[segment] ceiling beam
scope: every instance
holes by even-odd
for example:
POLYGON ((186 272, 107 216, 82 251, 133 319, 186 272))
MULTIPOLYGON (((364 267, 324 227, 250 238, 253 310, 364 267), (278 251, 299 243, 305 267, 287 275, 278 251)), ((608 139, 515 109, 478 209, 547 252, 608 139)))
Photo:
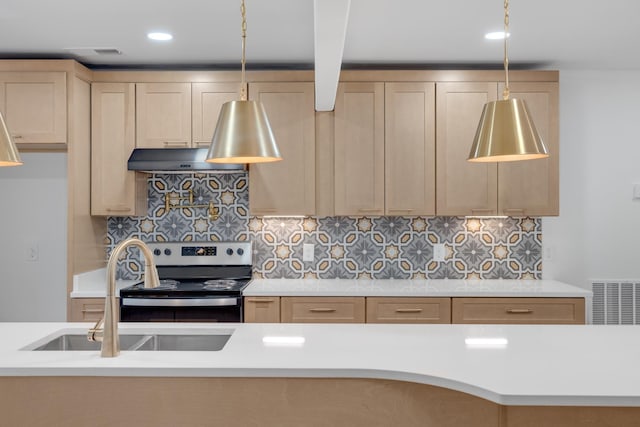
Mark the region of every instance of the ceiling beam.
POLYGON ((336 92, 340 74, 350 6, 350 0, 314 0, 314 29, 315 83, 315 105, 316 111, 330 111, 334 109, 336 92))

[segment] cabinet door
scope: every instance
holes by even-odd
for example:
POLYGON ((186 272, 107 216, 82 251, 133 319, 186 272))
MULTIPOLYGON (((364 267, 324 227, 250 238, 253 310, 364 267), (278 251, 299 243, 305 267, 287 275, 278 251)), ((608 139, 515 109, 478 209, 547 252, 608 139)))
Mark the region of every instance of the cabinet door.
POLYGON ((244 323, 280 323, 280 297, 244 297, 244 323))
POLYGON ((385 214, 390 215, 435 215, 435 83, 385 83, 385 214))
POLYGON ((92 87, 91 136, 91 215, 123 216, 142 215, 146 209, 146 180, 144 174, 127 170, 127 161, 135 145, 135 85, 131 83, 94 83, 92 87))
POLYGON ((251 99, 261 101, 265 109, 283 160, 278 162, 250 165, 250 177, 249 198, 251 215, 315 215, 315 128, 314 87, 313 83, 256 83, 249 85, 249 94, 251 99))
POLYGON ((437 128, 436 139, 436 179, 437 185, 436 214, 440 216, 453 215, 495 215, 497 211, 497 168, 495 163, 471 163, 467 160, 485 102, 497 99, 497 83, 437 83, 436 124, 437 128))
POLYGON ((281 297, 281 319, 282 323, 365 323, 365 297, 281 297))
POLYGON ((137 83, 136 88, 136 148, 183 148, 191 146, 191 83, 137 83))
POLYGON ((0 77, 0 107, 13 138, 20 148, 28 148, 43 144, 54 147, 58 145, 64 147, 67 141, 67 113, 66 72, 1 72, 0 77))
MULTIPOLYGON (((558 119, 558 83, 511 83, 511 98, 523 99, 526 103, 534 123, 549 152, 549 158, 530 161, 506 162, 498 164, 498 208, 499 214, 514 216, 550 216, 559 214, 559 152, 558 119)), ((498 90, 502 91, 502 85, 498 90)))
POLYGON ((457 324, 585 324, 585 298, 495 298, 472 297, 468 298, 452 298, 452 323, 457 324))
POLYGON ((104 317, 105 302, 104 298, 71 298, 70 300, 71 308, 69 321, 74 322, 96 322, 104 317))
POLYGON ((366 323, 429 323, 446 324, 451 323, 451 298, 413 297, 366 297, 366 323))
POLYGON ((192 145, 197 148, 210 146, 211 142, 221 108, 224 103, 240 99, 240 83, 192 83, 192 145))
POLYGON ((335 215, 384 215, 384 83, 340 83, 337 91, 335 113, 335 215))

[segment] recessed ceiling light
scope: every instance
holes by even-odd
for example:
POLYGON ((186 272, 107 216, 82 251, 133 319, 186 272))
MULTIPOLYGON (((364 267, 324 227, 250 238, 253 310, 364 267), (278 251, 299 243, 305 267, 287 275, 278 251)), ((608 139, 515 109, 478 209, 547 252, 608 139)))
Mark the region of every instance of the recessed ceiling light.
POLYGON ((172 35, 168 33, 158 32, 147 33, 147 37, 152 40, 159 41, 167 41, 172 40, 173 36, 172 35))
MULTIPOLYGON (((499 32, 494 32, 486 33, 484 37, 489 40, 500 40, 504 39, 505 35, 504 31, 497 31, 499 32)), ((507 37, 510 37, 510 35, 511 34, 507 33, 507 37)))

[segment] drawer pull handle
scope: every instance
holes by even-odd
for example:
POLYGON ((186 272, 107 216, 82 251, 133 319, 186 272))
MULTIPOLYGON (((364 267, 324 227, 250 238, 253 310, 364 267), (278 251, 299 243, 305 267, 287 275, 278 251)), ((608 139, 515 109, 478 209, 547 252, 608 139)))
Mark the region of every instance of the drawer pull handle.
POLYGON ((531 309, 506 309, 506 312, 510 314, 522 314, 533 313, 533 310, 531 309))
POLYGON ((198 147, 207 147, 211 145, 211 144, 210 140, 209 142, 195 142, 194 144, 198 147))
POLYGON ((271 303, 275 301, 274 299, 258 299, 248 298, 247 300, 248 302, 263 303, 271 303))
POLYGON ((127 212, 131 211, 131 208, 127 207, 124 207, 120 208, 107 208, 106 210, 110 212, 127 212))
POLYGON ((83 309, 82 312, 85 313, 104 313, 104 309, 83 309))
POLYGON ((422 312, 422 309, 418 308, 399 308, 395 310, 398 313, 418 313, 422 312))
POLYGON ((164 141, 164 145, 167 147, 174 147, 178 146, 179 147, 188 146, 189 144, 189 142, 185 141, 164 141))
POLYGON ((24 137, 21 135, 12 135, 12 138, 17 139, 21 139, 24 137))
POLYGON ((373 212, 373 213, 380 212, 380 209, 375 209, 375 208, 373 209, 358 209, 358 212, 368 213, 373 212))
POLYGON ((521 217, 525 216, 525 214, 524 209, 503 209, 504 213, 508 216, 517 217, 521 217))
POLYGON ((473 215, 484 216, 488 216, 495 215, 495 211, 491 209, 471 209, 472 216, 473 215))
POLYGON ((332 308, 313 308, 308 310, 311 312, 316 313, 327 313, 336 312, 336 309, 332 308))

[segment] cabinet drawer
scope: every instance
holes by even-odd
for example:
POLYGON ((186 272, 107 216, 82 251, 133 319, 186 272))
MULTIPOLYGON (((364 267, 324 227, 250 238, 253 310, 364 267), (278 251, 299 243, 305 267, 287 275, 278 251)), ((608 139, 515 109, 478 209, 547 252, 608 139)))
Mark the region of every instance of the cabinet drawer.
POLYGON ((452 298, 452 323, 483 324, 585 324, 585 308, 584 299, 580 298, 452 298))
POLYGON ((244 322, 249 323, 280 323, 280 297, 244 297, 244 322))
POLYGON ((365 319, 365 301, 364 297, 283 297, 281 300, 281 322, 286 323, 364 323, 365 319))
POLYGON ((104 315, 104 304, 105 306, 104 298, 76 298, 70 299, 71 309, 71 316, 70 321, 99 321, 104 315))
POLYGON ((450 298, 430 298, 410 297, 403 298, 397 297, 386 298, 370 297, 366 299, 366 319, 367 323, 451 323, 451 302, 450 298))

